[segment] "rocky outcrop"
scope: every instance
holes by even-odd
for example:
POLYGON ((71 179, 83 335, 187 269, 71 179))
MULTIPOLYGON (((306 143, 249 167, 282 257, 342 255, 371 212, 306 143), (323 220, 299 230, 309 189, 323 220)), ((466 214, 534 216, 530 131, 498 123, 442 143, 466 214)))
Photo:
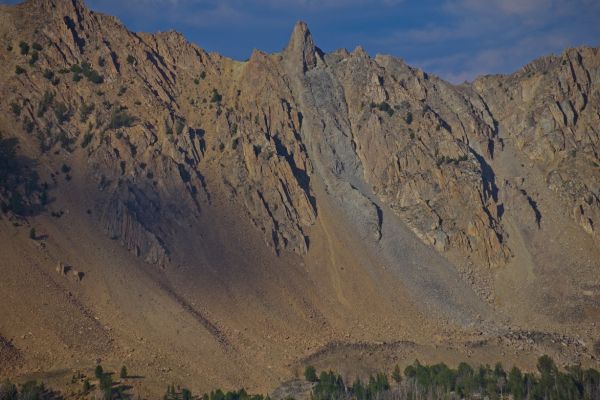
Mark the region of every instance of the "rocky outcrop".
POLYGON ((359 48, 351 53, 339 52, 325 56, 323 68, 306 73, 306 84, 314 94, 314 105, 309 102, 305 108, 317 108, 319 115, 309 118, 319 121, 326 129, 335 130, 319 140, 319 152, 323 155, 323 143, 333 143, 328 162, 333 175, 344 177, 365 194, 371 191, 394 210, 413 230, 418 236, 441 252, 455 248, 480 265, 503 265, 510 253, 503 240, 504 234, 497 211, 497 190, 487 162, 494 133, 488 122, 492 119, 462 94, 443 82, 411 69, 401 62, 387 57, 370 58, 359 48))
POLYGON ((138 34, 128 31, 117 19, 90 11, 80 1, 32 0, 2 11, 4 74, 0 86, 4 92, 2 126, 18 128, 18 134, 40 148, 35 156, 56 162, 82 153, 84 161, 80 175, 95 186, 98 212, 93 214, 109 236, 148 262, 165 266, 171 261, 170 244, 177 240, 178 224, 191 223, 217 198, 224 198, 243 210, 275 252, 292 251, 302 256, 308 252, 310 228, 318 218, 319 202, 312 184, 316 178, 356 226, 362 238, 377 243, 382 237, 382 206, 389 207, 420 239, 443 254, 458 254, 461 260, 482 268, 503 266, 511 257, 503 215, 508 208, 539 228, 543 217, 527 187, 512 179, 498 179, 493 166, 496 154, 504 150, 504 140, 514 140, 517 150, 542 169, 549 188, 559 196, 576 223, 590 235, 597 236, 600 217, 598 139, 599 66, 597 49, 573 49, 558 57, 547 57, 536 61, 511 76, 482 77, 471 85, 454 86, 389 56, 370 57, 361 47, 325 54, 316 47, 307 25, 298 22, 284 51, 275 55, 255 51, 247 62, 239 62, 199 49, 178 33, 138 34), (12 71, 31 60, 17 50, 19 41, 40 43, 37 60, 18 76, 12 71), (11 103, 20 107, 19 115, 7 112, 11 103), (24 24, 23 14, 36 23, 24 24))
POLYGON ((544 173, 547 186, 562 199, 565 210, 584 231, 598 239, 599 208, 600 168, 599 148, 600 138, 598 109, 600 105, 600 90, 598 86, 600 75, 600 56, 597 48, 569 49, 559 56, 544 57, 529 64, 513 75, 484 77, 474 82, 473 87, 485 99, 505 136, 515 141, 518 150, 544 173))
MULTIPOLYGON (((151 263, 164 264, 168 261, 168 241, 174 239, 163 229, 164 221, 196 215, 211 199, 211 191, 225 193, 247 211, 249 217, 258 228, 265 232, 265 240, 277 251, 288 249, 303 255, 307 250, 306 230, 314 221, 316 210, 309 186, 310 165, 301 142, 297 138, 301 118, 275 60, 257 52, 248 63, 243 64, 204 52, 175 32, 148 35, 129 32, 114 18, 89 11, 81 2, 51 1, 28 1, 10 12, 40 15, 45 27, 35 32, 21 26, 9 26, 9 41, 18 41, 31 34, 31 41, 43 42, 40 59, 27 75, 6 84, 18 86, 23 93, 10 100, 23 105, 22 124, 29 123, 43 153, 49 154, 61 148, 68 153, 85 152, 88 158, 85 174, 93 178, 99 193, 100 222, 110 237, 120 240, 125 247, 151 263), (87 78, 90 70, 102 77, 97 83, 87 78), (46 69, 53 75, 50 79, 42 77, 46 69), (263 86, 256 87, 255 81, 263 81, 263 86)), ((16 51, 9 57, 16 64, 22 61, 16 51)))
POLYGON ((284 52, 284 56, 290 67, 293 71, 303 73, 316 67, 317 65, 317 49, 315 45, 311 34, 305 22, 298 22, 294 27, 293 31, 287 46, 284 52))

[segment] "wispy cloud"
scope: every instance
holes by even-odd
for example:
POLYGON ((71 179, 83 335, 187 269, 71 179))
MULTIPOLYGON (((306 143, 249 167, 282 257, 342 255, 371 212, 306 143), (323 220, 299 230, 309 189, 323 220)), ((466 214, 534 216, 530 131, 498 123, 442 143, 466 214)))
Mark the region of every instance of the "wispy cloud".
MULTIPOLYGON (((126 17, 129 22, 133 22, 135 26, 146 25, 170 25, 171 28, 179 30, 192 29, 229 29, 234 32, 244 27, 248 29, 265 29, 269 26, 291 30, 293 22, 307 15, 313 15, 318 18, 328 13, 337 11, 346 12, 353 12, 358 15, 366 8, 379 9, 397 8, 407 0, 126 0, 85 0, 92 8, 126 17)), ((332 18, 337 14, 331 14, 332 18)))
POLYGON ((390 6, 395 6, 401 4, 405 0, 256 0, 256 2, 276 8, 300 7, 303 8, 320 9, 343 8, 368 5, 375 6, 383 5, 390 6))
POLYGON ((392 49, 391 53, 404 51, 418 53, 418 49, 431 48, 418 56, 407 57, 408 61, 453 82, 471 80, 482 74, 511 72, 540 55, 560 52, 566 47, 580 45, 586 37, 589 45, 597 45, 600 40, 600 3, 587 0, 574 0, 567 2, 556 0, 447 0, 442 7, 442 17, 417 27, 396 29, 384 37, 372 40, 373 44, 392 49), (590 32, 597 32, 596 43, 590 32))
POLYGON ((562 51, 566 47, 584 44, 597 45, 600 40, 600 0, 334 0, 86 0, 92 8, 120 16, 131 29, 149 31, 177 29, 202 47, 238 58, 246 58, 254 47, 269 51, 279 51, 284 45, 295 21, 301 18, 308 21, 317 43, 326 50, 346 46, 350 49, 362 44, 370 53, 386 53, 401 57, 409 62, 452 81, 470 80, 481 74, 513 71, 523 64, 543 54, 562 51))
POLYGON ((455 0, 447 3, 446 7, 449 11, 456 10, 470 10, 479 13, 501 13, 506 15, 521 16, 525 16, 534 13, 539 13, 550 9, 555 6, 558 2, 553 0, 489 0, 485 1, 477 0, 455 0))
POLYGON ((537 52, 544 54, 550 54, 558 50, 568 47, 569 39, 560 35, 545 35, 525 38, 510 45, 496 48, 487 48, 474 53, 470 52, 461 52, 449 56, 429 58, 415 61, 421 67, 443 77, 451 82, 458 83, 471 80, 480 75, 502 72, 512 72, 533 59, 531 55, 537 52), (510 60, 511 68, 505 71, 507 60, 510 60), (504 69, 499 72, 499 68, 504 69))

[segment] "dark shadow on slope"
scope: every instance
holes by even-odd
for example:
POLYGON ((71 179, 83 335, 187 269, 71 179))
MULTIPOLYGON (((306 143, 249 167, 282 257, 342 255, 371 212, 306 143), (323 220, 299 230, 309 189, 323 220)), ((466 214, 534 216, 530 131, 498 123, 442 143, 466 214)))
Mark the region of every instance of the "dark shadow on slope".
POLYGON ((541 225, 541 217, 542 219, 541 213, 537 205, 537 202, 531 198, 525 190, 521 190, 522 194, 527 197, 526 198, 535 215, 536 224, 539 229, 541 225))
POLYGON ((49 203, 48 192, 48 185, 39 183, 39 176, 35 170, 36 162, 29 158, 17 154, 19 143, 17 138, 2 138, 0 135, 0 209, 3 214, 10 212, 16 215, 24 217, 33 216, 37 215, 44 211, 49 203))
POLYGON ((483 157, 471 148, 471 153, 475 156, 481 167, 484 191, 487 195, 491 195, 492 199, 496 202, 498 201, 498 188, 496 184, 495 175, 493 170, 483 157))
MULTIPOLYGON (((85 46, 85 40, 79 36, 78 32, 77 31, 75 21, 71 18, 69 16, 65 16, 64 19, 65 24, 71 33, 73 37, 73 39, 78 48, 81 54, 82 53, 83 54, 85 46)), ((81 18, 80 15, 79 18, 81 18)))
POLYGON ((310 178, 306 172, 306 171, 299 168, 297 166, 292 155, 290 154, 277 135, 276 134, 273 138, 276 147, 276 151, 278 155, 284 157, 290 166, 295 177, 299 184, 305 192, 314 211, 317 212, 316 198, 311 194, 310 187, 310 178))

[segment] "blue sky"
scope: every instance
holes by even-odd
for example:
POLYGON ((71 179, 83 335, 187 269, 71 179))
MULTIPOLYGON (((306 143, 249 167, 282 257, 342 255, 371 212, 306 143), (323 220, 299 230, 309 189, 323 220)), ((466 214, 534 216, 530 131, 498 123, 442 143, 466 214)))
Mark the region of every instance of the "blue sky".
POLYGON ((93 9, 117 16, 133 31, 177 30, 204 49, 242 60, 248 58, 254 47, 269 52, 279 51, 285 46, 294 23, 301 19, 308 23, 317 46, 327 52, 344 46, 350 50, 361 44, 369 54, 385 53, 402 58, 410 64, 454 82, 472 79, 479 74, 512 72, 538 56, 560 52, 567 47, 583 45, 600 46, 600 0, 328 0, 86 0, 87 4, 93 9))

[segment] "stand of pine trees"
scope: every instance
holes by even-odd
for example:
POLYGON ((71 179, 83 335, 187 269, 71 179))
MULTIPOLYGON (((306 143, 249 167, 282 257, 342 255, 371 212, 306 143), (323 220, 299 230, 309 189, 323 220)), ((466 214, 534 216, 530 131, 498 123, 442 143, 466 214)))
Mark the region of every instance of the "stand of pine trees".
POLYGON ((213 391, 209 394, 205 394, 202 396, 202 400, 270 400, 270 396, 256 395, 251 395, 247 393, 244 389, 241 389, 237 391, 232 391, 224 392, 220 390, 213 391))
POLYGON ((600 373, 592 368, 584 369, 579 366, 570 366, 561 371, 550 357, 544 355, 537 360, 537 373, 523 373, 515 366, 507 373, 499 362, 493 369, 488 365, 475 368, 466 363, 460 363, 456 369, 450 368, 445 364, 423 365, 417 361, 405 368, 403 379, 397 366, 391 375, 396 384, 390 386, 386 373, 373 374, 365 383, 358 379, 350 386, 346 385, 341 376, 331 372, 322 372, 310 395, 313 400, 375 400, 400 399, 404 400, 473 399, 481 399, 498 400, 502 399, 523 400, 600 400, 600 373))
MULTIPOLYGON (((315 368, 311 366, 306 367, 305 380, 314 383, 310 394, 311 400, 457 400, 467 399, 498 400, 504 399, 517 400, 600 400, 600 372, 592 368, 585 369, 579 366, 570 366, 560 370, 549 356, 543 356, 538 359, 536 372, 524 373, 516 366, 507 372, 499 362, 492 368, 488 365, 482 365, 475 368, 463 361, 455 368, 450 368, 445 364, 423 365, 417 360, 402 371, 397 365, 390 374, 393 384, 389 382, 387 373, 379 373, 372 375, 364 382, 358 378, 350 385, 346 384, 341 375, 331 371, 323 371, 317 375, 315 368)), ((214 390, 201 396, 193 396, 190 390, 169 385, 162 400, 270 400, 269 396, 248 394, 244 389, 224 392, 220 389, 214 390)), ((27 382, 19 387, 8 381, 0 383, 0 400, 37 400, 56 399, 58 393, 47 390, 43 383, 27 382)), ((101 366, 97 366, 95 372, 100 398, 111 400, 134 398, 131 394, 126 393, 124 386, 114 386, 111 375, 104 372, 101 366)), ((93 387, 82 374, 79 378, 84 379, 82 396, 87 396, 93 387)), ((121 375, 127 376, 126 368, 122 368, 121 375)))

